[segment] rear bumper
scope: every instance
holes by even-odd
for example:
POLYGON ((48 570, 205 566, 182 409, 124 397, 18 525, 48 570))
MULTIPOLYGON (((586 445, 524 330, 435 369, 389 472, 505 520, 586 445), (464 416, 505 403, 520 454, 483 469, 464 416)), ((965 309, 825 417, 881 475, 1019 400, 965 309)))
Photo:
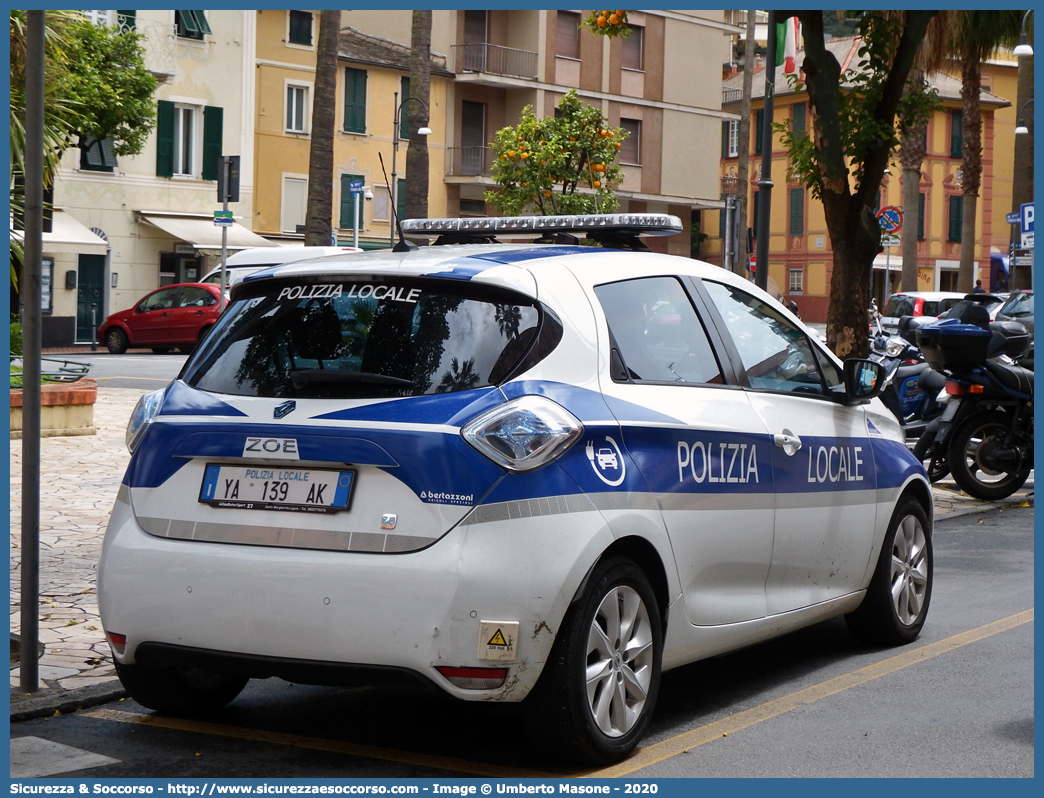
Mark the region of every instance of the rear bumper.
POLYGON ((382 681, 389 675, 422 685, 426 681, 461 699, 521 701, 536 682, 569 604, 590 566, 613 539, 598 511, 570 513, 567 524, 551 516, 463 525, 424 550, 399 554, 316 551, 166 539, 144 533, 125 498, 115 504, 99 565, 99 605, 104 630, 127 636, 125 654, 116 658, 124 664, 182 663, 262 677, 271 675, 317 684, 382 681), (463 690, 452 685, 436 670, 437 666, 510 668, 504 687, 495 690, 463 690), (517 640, 512 659, 492 662, 480 647, 481 622, 517 623, 517 640))

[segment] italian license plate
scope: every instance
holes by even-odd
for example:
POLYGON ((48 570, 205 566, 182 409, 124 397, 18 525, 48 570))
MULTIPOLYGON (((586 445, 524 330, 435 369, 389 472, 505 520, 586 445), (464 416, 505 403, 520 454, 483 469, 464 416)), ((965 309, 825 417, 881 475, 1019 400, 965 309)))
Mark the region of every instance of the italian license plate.
POLYGON ((318 469, 305 469, 263 466, 236 466, 207 464, 198 501, 220 508, 318 513, 332 513, 347 509, 356 472, 318 469))

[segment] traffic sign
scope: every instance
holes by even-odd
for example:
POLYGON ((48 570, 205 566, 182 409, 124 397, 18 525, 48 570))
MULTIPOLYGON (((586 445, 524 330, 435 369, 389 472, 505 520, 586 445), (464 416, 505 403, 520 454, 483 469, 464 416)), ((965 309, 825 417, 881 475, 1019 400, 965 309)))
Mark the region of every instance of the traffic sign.
POLYGON ((233 224, 233 218, 232 211, 226 211, 222 210, 220 211, 214 211, 214 225, 222 227, 231 227, 233 224))
POLYGON ((1006 214, 1006 222, 1010 224, 1021 224, 1021 218, 1022 220, 1021 212, 1013 212, 1006 214))
POLYGON ((1013 266, 1033 266, 1033 255, 1024 255, 1022 256, 1017 256, 1012 259, 1013 266))
POLYGON ((887 206, 880 209, 876 216, 882 230, 887 233, 895 233, 902 227, 903 217, 902 213, 897 207, 891 206, 887 206))
POLYGON ((897 234, 883 233, 881 237, 880 243, 882 247, 901 247, 901 236, 897 234))
POLYGON ((349 191, 354 194, 358 193, 362 193, 364 186, 363 182, 358 180, 353 180, 349 182, 349 191))
POLYGON ((1034 207, 1033 203, 1028 203, 1020 205, 1020 220, 1021 242, 1023 248, 1029 249, 1033 248, 1034 234, 1034 207))

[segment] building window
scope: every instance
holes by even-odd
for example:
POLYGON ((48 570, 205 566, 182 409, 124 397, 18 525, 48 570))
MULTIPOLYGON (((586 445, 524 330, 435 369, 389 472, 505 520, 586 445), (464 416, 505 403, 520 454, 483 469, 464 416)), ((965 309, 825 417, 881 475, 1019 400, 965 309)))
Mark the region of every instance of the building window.
POLYGON ((926 196, 923 192, 918 195, 917 239, 922 242, 925 238, 924 228, 925 214, 925 204, 926 196))
POLYGON ((803 270, 799 268, 788 270, 788 294, 795 295, 803 294, 803 270))
POLYGON ((367 85, 367 71, 353 68, 345 68, 344 132, 361 134, 366 132, 366 107, 367 85))
POLYGON ((619 161, 623 164, 641 165, 641 120, 620 119, 620 126, 630 134, 623 140, 619 154, 619 161))
POLYGON ((804 137, 806 130, 806 104, 802 102, 793 105, 793 114, 792 131, 795 137, 804 137))
POLYGON ((763 145, 763 135, 764 109, 759 109, 756 111, 755 126, 755 143, 754 154, 761 154, 763 145))
POLYGON ((289 44, 311 47, 313 43, 313 14, 307 11, 289 10, 287 40, 289 44))
POLYGON ((464 100, 461 105, 461 145, 459 173, 464 176, 475 176, 489 173, 486 161, 487 153, 487 139, 485 134, 486 116, 486 104, 464 100))
POLYGON ((963 195, 954 195, 949 197, 949 214, 948 235, 947 240, 950 242, 960 242, 962 238, 963 210, 963 195))
POLYGON ((722 124, 722 158, 738 157, 738 131, 739 125, 738 121, 729 121, 722 124))
POLYGON ((212 34, 211 29, 206 19, 204 11, 175 11, 175 21, 177 36, 183 38, 202 40, 205 34, 212 34))
MULTIPOLYGON (((356 205, 363 202, 363 194, 350 192, 350 185, 351 181, 366 182, 363 175, 341 174, 340 214, 339 229, 355 230, 355 223, 356 205)), ((360 205, 358 209, 360 230, 365 229, 364 206, 360 205)))
POLYGON ((753 209, 753 215, 752 228, 753 236, 756 237, 758 233, 759 209, 759 205, 760 191, 754 191, 752 203, 753 209))
POLYGON ((480 216, 485 216, 486 213, 484 200, 478 199, 473 199, 461 198, 459 207, 461 215, 480 216))
POLYGON ((223 121, 223 108, 216 106, 191 105, 160 100, 157 106, 157 175, 165 177, 180 176, 200 177, 205 180, 217 180, 220 158, 222 151, 223 121), (202 132, 200 126, 202 116, 202 132))
POLYGON ((284 176, 282 184, 281 207, 281 230, 286 233, 303 233, 306 217, 307 187, 307 178, 284 176))
POLYGON ((580 14, 566 11, 558 11, 557 20, 556 54, 562 57, 576 59, 580 59, 580 14))
POLYGON ((625 69, 641 71, 644 69, 644 56, 643 37, 644 29, 639 26, 630 26, 631 30, 631 36, 623 39, 622 66, 625 69))
POLYGON ((962 158, 963 140, 963 131, 962 110, 953 110, 950 115, 951 132, 950 139, 950 157, 957 158, 962 158))
POLYGON ((458 66, 463 71, 470 71, 481 72, 485 70, 486 63, 487 41, 487 15, 485 10, 465 10, 464 29, 464 51, 462 61, 458 66))
POLYGON ((99 139, 89 136, 83 136, 79 142, 80 152, 80 169, 86 171, 92 171, 112 173, 118 164, 117 159, 113 151, 113 143, 111 137, 106 137, 99 139))
POLYGON ((286 131, 293 133, 306 133, 307 103, 308 87, 288 84, 287 88, 286 111, 286 131))
POLYGON ((789 195, 789 213, 790 217, 789 226, 789 234, 792 236, 798 236, 803 235, 804 188, 791 188, 789 195))
POLYGON ((87 19, 89 21, 98 26, 108 26, 111 12, 108 10, 83 10, 82 12, 87 19))

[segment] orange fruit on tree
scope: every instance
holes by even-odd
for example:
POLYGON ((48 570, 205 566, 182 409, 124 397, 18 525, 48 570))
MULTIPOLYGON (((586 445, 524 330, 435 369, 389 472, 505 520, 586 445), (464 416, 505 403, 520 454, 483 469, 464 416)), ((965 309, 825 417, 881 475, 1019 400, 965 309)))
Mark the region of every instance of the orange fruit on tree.
POLYGON ((545 191, 545 197, 551 198, 550 197, 552 196, 552 192, 550 191, 545 191))
POLYGON ((608 19, 609 24, 614 25, 618 25, 620 22, 620 16, 614 13, 609 16, 608 19))
POLYGON ((596 19, 596 23, 599 28, 604 28, 607 23, 607 18, 603 15, 599 15, 596 19))
POLYGON ((600 188, 601 184, 599 180, 595 180, 594 182, 593 180, 593 187, 597 189, 598 188, 600 188))

